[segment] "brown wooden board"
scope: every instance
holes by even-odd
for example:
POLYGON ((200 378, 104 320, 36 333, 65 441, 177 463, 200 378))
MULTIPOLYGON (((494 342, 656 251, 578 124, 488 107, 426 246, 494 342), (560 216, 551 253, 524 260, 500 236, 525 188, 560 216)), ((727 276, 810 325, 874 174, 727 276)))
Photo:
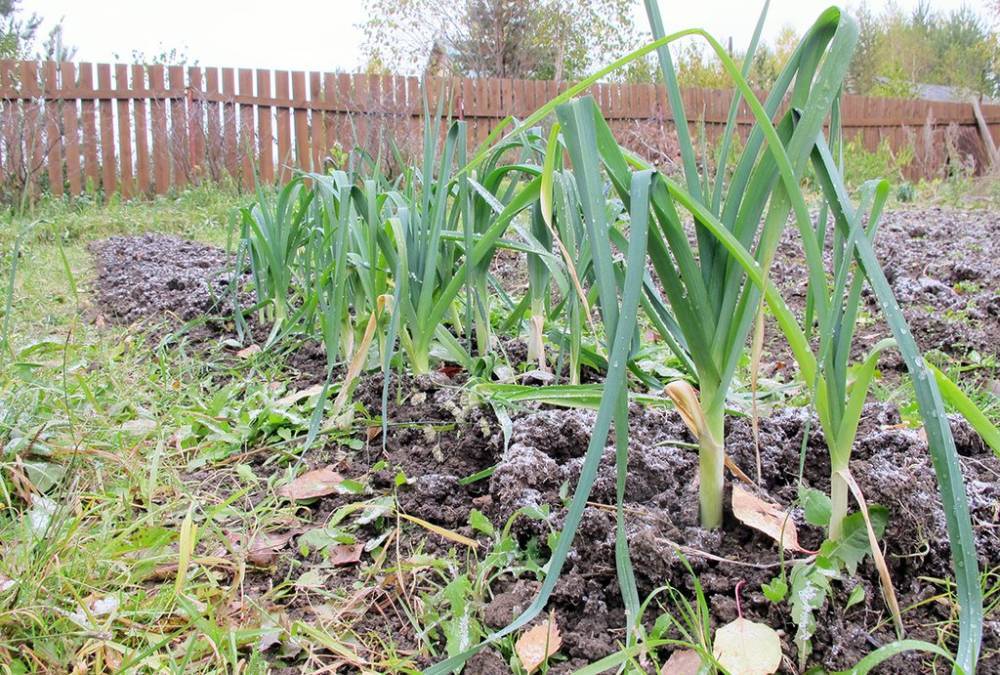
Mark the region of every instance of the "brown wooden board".
MULTIPOLYGON (((276 114, 277 126, 277 137, 279 180, 282 184, 287 183, 291 178, 291 167, 293 163, 291 137, 290 114, 288 107, 279 106, 276 114)), ((287 98, 289 94, 289 71, 276 71, 275 76, 275 98, 287 98)))
MULTIPOLYGON (((256 158, 255 106, 251 104, 240 104, 239 109, 240 122, 239 137, 239 150, 241 169, 241 178, 244 189, 251 190, 254 186, 254 177, 256 158)), ((239 69, 239 92, 241 96, 253 96, 253 83, 254 77, 252 69, 239 69)))
MULTIPOLYGON (((143 195, 148 195, 151 187, 151 167, 148 136, 147 101, 143 98, 135 98, 134 103, 134 121, 135 161, 138 192, 143 195)), ((146 69, 140 65, 131 66, 132 91, 145 95, 148 89, 146 81, 146 69)))
POLYGON ((222 88, 224 99, 222 113, 223 135, 223 148, 226 170, 232 178, 236 178, 239 174, 237 127, 237 110, 234 102, 236 94, 235 75, 232 68, 221 68, 222 88))
MULTIPOLYGON (((326 125, 324 117, 325 113, 319 110, 313 110, 310 115, 310 142, 312 153, 312 165, 316 171, 321 171, 327 152, 326 125)), ((309 72, 310 97, 312 102, 322 102, 324 95, 322 74, 317 72, 309 72)))
POLYGON ((79 90, 81 94, 81 130, 86 188, 96 189, 100 187, 100 180, 97 147, 97 133, 95 111, 95 103, 93 99, 93 68, 91 63, 79 63, 79 90))
MULTIPOLYGON (((100 109, 100 131, 102 178, 102 184, 106 200, 110 200, 117 190, 116 137, 114 123, 113 102, 109 99, 101 99, 99 103, 100 109)), ((111 77, 111 68, 109 64, 97 64, 98 86, 103 88, 112 86, 111 77)))
MULTIPOLYGON (((171 187, 169 160, 169 136, 167 128, 166 101, 162 98, 151 98, 151 134, 154 189, 157 194, 166 194, 171 187)), ((149 66, 149 76, 150 88, 154 90, 162 90, 165 85, 165 73, 163 65, 156 64, 149 66)))
POLYGON ((185 85, 184 67, 177 65, 168 68, 171 91, 176 92, 180 89, 180 94, 172 94, 170 104, 170 116, 171 120, 168 150, 171 156, 173 173, 173 187, 182 188, 188 184, 190 176, 190 168, 189 143, 187 117, 187 95, 184 91, 185 85))
MULTIPOLYGON (((272 127, 273 107, 261 104, 258 108, 258 149, 260 180, 265 184, 273 184, 275 179, 274 164, 274 138, 272 127)), ((265 100, 271 98, 271 72, 266 69, 259 69, 256 74, 257 80, 257 96, 265 100)))
POLYGON ((293 110, 295 145, 295 166, 299 169, 305 171, 312 171, 308 119, 308 111, 305 106, 306 96, 306 74, 302 71, 293 71, 291 75, 292 85, 292 98, 302 102, 293 110))
POLYGON ((205 179, 206 173, 206 148, 205 109, 207 104, 201 96, 204 92, 203 75, 200 67, 188 67, 189 94, 188 99, 188 114, 189 148, 191 168, 191 179, 197 183, 205 179))
MULTIPOLYGON (((49 189, 55 196, 60 196, 64 193, 62 155, 62 139, 60 131, 60 122, 62 115, 62 101, 47 100, 45 104, 46 136, 47 151, 46 156, 49 189)), ((54 61, 46 61, 43 65, 43 81, 44 93, 47 99, 59 89, 58 66, 54 61)))
MULTIPOLYGON (((117 137, 120 171, 120 189, 123 199, 131 199, 135 193, 135 184, 133 172, 132 128, 131 111, 132 100, 127 98, 120 98, 116 101, 118 129, 117 137)), ((128 72, 128 66, 124 64, 115 64, 115 87, 124 91, 130 91, 128 72)))

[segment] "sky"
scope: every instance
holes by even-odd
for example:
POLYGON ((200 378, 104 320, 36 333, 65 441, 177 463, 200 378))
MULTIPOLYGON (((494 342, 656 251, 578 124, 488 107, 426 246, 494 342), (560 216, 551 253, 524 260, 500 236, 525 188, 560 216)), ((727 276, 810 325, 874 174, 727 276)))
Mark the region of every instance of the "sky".
MULTIPOLYGON (((22 0, 21 7, 46 19, 46 28, 62 16, 66 41, 78 48, 76 60, 98 62, 130 62, 134 48, 150 56, 171 47, 180 49, 202 66, 226 66, 328 71, 354 71, 363 66, 360 50, 363 39, 359 25, 363 19, 363 0, 287 1, 229 0, 22 0)), ((752 0, 659 0, 667 31, 699 26, 706 29, 724 43, 731 36, 737 50, 748 43, 763 3, 752 0)), ((764 36, 772 39, 785 24, 791 25, 801 35, 832 0, 772 0, 764 36)), ((934 8, 943 12, 966 4, 983 13, 984 0, 932 0, 934 8)), ((915 5, 919 0, 895 0, 905 10, 915 5)), ((882 8, 888 0, 868 0, 870 8, 882 8)), ((637 18, 640 27, 647 26, 641 3, 637 18)))

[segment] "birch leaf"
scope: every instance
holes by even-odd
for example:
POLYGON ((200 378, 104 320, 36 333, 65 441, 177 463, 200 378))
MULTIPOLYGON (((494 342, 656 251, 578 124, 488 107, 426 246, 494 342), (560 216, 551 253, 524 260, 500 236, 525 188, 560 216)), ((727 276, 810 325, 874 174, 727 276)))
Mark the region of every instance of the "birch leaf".
POLYGON ((732 510, 737 519, 743 523, 767 535, 783 546, 787 550, 801 552, 805 550, 799 545, 795 523, 780 506, 762 500, 750 492, 734 484, 732 488, 732 510))
POLYGON ((770 675, 776 672, 781 664, 782 655, 780 638, 776 632, 767 625, 742 618, 738 618, 732 622, 721 627, 716 631, 713 646, 714 656, 728 672, 740 675, 770 675))
POLYGON ((305 473, 277 490, 277 495, 293 500, 301 500, 325 496, 336 492, 344 479, 329 467, 325 467, 305 473))
POLYGON ((561 647, 561 636, 553 614, 548 620, 535 626, 523 634, 518 640, 515 646, 515 651, 522 665, 529 674, 540 666, 561 647))
POLYGON ((698 652, 692 649, 677 649, 671 653, 670 657, 664 665, 663 672, 666 675, 698 675, 702 666, 702 660, 698 652))

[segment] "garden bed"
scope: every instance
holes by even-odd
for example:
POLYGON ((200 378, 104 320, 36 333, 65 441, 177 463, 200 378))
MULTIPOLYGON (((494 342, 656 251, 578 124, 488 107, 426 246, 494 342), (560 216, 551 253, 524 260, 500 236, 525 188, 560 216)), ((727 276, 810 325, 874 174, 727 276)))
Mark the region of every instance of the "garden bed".
MULTIPOLYGON (((592 412, 531 404, 512 409, 509 444, 491 407, 470 396, 461 374, 439 372, 427 377, 395 376, 389 384, 388 434, 356 417, 351 438, 356 448, 330 442, 302 457, 309 470, 329 467, 364 486, 362 494, 326 496, 302 506, 286 530, 270 533, 286 539, 277 556, 247 576, 247 589, 267 589, 313 572, 319 587, 303 585, 285 606, 270 609, 305 621, 329 619, 331 592, 345 601, 369 587, 378 600, 340 618, 357 632, 392 640, 400 651, 420 649, 420 641, 398 607, 409 602, 403 568, 415 588, 423 588, 414 560, 425 554, 441 555, 455 547, 472 574, 496 540, 469 526, 472 509, 483 512, 498 531, 520 509, 510 531, 519 549, 546 559, 548 536, 561 527, 567 495, 572 495, 595 420, 592 412), (332 566, 314 551, 305 553, 300 538, 350 502, 395 494, 400 511, 478 542, 474 556, 466 556, 466 547, 409 523, 378 565, 366 551, 357 565, 332 566), (466 480, 492 467, 491 476, 466 480)), ((774 579, 783 560, 774 541, 728 516, 722 530, 708 532, 698 527, 697 454, 682 419, 671 410, 633 405, 630 411, 630 458, 625 507, 630 549, 642 596, 668 584, 692 599, 697 574, 715 627, 737 618, 736 586, 743 581, 742 612, 781 631, 788 672, 794 672, 795 650, 788 608, 765 599, 760 586, 774 579)), ((963 358, 971 350, 996 357, 1000 319, 996 241, 1000 224, 986 214, 915 209, 887 215, 878 240, 886 268, 920 346, 963 358), (955 255, 941 253, 942 237, 956 238, 955 255)), ((928 451, 918 432, 903 425, 893 405, 868 403, 850 465, 869 501, 890 511, 883 542, 909 635, 933 642, 955 630, 947 534, 928 451)), ((199 322, 198 340, 210 359, 212 345, 232 336, 232 323, 225 317, 199 323, 217 309, 228 284, 228 257, 220 250, 171 237, 148 235, 135 238, 114 238, 93 246, 98 272, 96 288, 103 317, 115 321, 178 326, 181 322, 199 322)), ((551 602, 564 639, 560 657, 549 672, 567 672, 615 651, 624 637, 624 612, 615 574, 614 541, 615 466, 613 442, 610 438, 574 548, 551 602)), ((831 599, 818 613, 811 662, 829 669, 849 668, 864 655, 895 638, 874 567, 868 559, 848 584, 835 583, 831 599), (865 589, 862 602, 846 607, 856 582, 865 589)), ((800 452, 807 432, 804 484, 829 491, 829 459, 815 418, 801 408, 772 410, 760 423, 763 495, 782 505, 796 501, 800 452)), ((988 571, 1000 561, 1000 464, 965 422, 953 420, 982 569, 988 571)), ((537 587, 533 574, 501 574, 479 593, 476 617, 486 626, 500 629, 528 605, 537 587)), ((796 248, 781 247, 774 274, 793 308, 805 303, 796 248)), ((747 418, 728 420, 728 453, 751 476, 757 451, 747 418)), ((308 346, 290 361, 286 378, 299 388, 323 379, 323 353, 308 346)), ((1000 669, 1000 619, 988 615, 984 630, 982 673, 1000 669)), ((353 398, 374 416, 381 410, 382 375, 363 377, 353 398)), ((471 661, 465 672, 507 672, 505 661, 493 650, 471 661)), ((793 510, 803 548, 817 548, 824 536, 793 510)), ((379 517, 352 530, 361 542, 385 536, 386 520, 379 517)), ((892 659, 879 672, 913 673, 923 657, 913 654, 892 659)), ((210 466, 188 476, 191 483, 225 494, 232 486, 215 484, 210 466)), ((279 641, 266 645, 275 663, 294 663, 294 648, 279 641)), ((258 454, 249 459, 260 475, 285 471, 258 454)), ((858 333, 870 345, 883 333, 876 323, 858 333)), ((676 608, 667 603, 646 613, 647 623, 676 608)), ((251 497, 265 499, 263 488, 251 497)))

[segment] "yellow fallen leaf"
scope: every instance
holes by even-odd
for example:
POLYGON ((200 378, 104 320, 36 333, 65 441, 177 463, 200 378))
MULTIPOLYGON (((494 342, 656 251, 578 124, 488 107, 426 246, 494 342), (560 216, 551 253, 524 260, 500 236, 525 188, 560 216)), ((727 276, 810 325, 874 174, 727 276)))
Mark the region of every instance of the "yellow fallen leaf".
POLYGON ((397 512, 400 517, 416 524, 439 536, 474 549, 478 549, 478 542, 446 528, 436 525, 417 517, 401 512, 397 512))
POLYGON ((713 655, 726 670, 734 675, 770 675, 776 672, 781 664, 782 655, 780 638, 772 628, 764 624, 748 620, 741 617, 721 627, 716 631, 713 643, 713 655))
POLYGON ((300 476, 289 483, 277 489, 277 495, 293 500, 299 500, 325 496, 336 492, 343 480, 339 473, 335 472, 329 466, 310 471, 300 476))
POLYGON ((696 675, 700 672, 702 664, 702 660, 698 652, 692 649, 679 649, 672 652, 670 657, 665 664, 662 671, 663 675, 696 675))
POLYGON ((252 344, 247 347, 237 351, 236 355, 241 359, 248 359, 256 354, 261 353, 261 346, 254 344, 252 344))
POLYGON ((197 535, 198 527, 193 519, 195 504, 192 502, 180 526, 178 545, 178 571, 175 580, 175 593, 180 596, 185 588, 189 564, 197 543, 197 535))
POLYGON ((762 500, 750 492, 735 484, 732 488, 732 510, 737 519, 747 525, 764 533, 782 545, 785 549, 798 552, 804 551, 798 541, 795 523, 779 506, 762 500))
POLYGON ((278 407, 287 407, 299 401, 321 393, 323 390, 323 384, 317 384, 289 394, 279 399, 275 402, 278 407))
POLYGON ((561 647, 561 637, 553 614, 543 623, 538 624, 524 633, 518 640, 515 646, 515 651, 522 665, 527 673, 531 673, 540 666, 561 647))

